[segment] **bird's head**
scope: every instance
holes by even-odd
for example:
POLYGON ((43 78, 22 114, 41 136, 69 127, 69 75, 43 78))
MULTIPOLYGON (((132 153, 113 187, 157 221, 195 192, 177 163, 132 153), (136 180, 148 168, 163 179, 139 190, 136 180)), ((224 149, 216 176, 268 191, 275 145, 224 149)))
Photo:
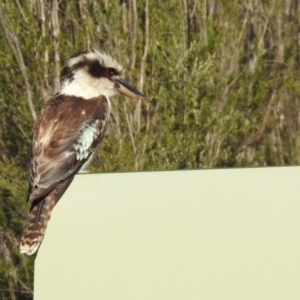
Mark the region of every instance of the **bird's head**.
POLYGON ((136 98, 143 97, 143 94, 136 89, 130 84, 124 80, 122 78, 123 67, 115 60, 108 55, 95 50, 89 50, 73 56, 67 61, 66 67, 62 70, 61 77, 61 89, 59 94, 80 97, 87 99, 89 99, 103 95, 108 98, 118 92, 131 98, 136 98))

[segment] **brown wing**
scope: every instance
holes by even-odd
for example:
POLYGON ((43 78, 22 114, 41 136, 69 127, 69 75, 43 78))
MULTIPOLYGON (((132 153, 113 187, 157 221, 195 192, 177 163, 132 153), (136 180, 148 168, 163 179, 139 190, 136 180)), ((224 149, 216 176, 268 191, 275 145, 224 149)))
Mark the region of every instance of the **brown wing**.
POLYGON ((30 175, 29 199, 32 201, 36 200, 46 195, 58 186, 60 188, 66 180, 75 174, 89 158, 100 141, 104 136, 106 126, 108 105, 107 99, 103 96, 89 100, 71 96, 64 96, 60 95, 48 101, 43 108, 35 126, 32 143, 32 153, 30 175))

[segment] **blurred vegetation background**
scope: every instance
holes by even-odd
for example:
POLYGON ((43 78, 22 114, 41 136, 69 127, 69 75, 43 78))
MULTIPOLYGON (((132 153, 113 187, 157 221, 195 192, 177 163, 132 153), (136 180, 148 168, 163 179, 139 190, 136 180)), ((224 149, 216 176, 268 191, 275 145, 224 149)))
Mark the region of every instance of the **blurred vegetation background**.
POLYGON ((300 87, 299 83, 300 37, 300 4, 298 0, 278 0, 274 1, 252 0, 172 0, 168 1, 146 0, 68 0, 1 0, 0 7, 0 216, 0 299, 32 299, 33 287, 33 258, 19 255, 18 250, 19 239, 27 216, 29 206, 25 201, 26 196, 31 132, 36 116, 44 102, 59 90, 59 73, 68 57, 80 51, 90 48, 96 48, 106 52, 118 60, 126 69, 126 78, 146 95, 146 99, 135 102, 118 97, 112 99, 113 107, 107 134, 95 156, 91 171, 100 172, 260 166, 295 165, 300 162, 300 87))

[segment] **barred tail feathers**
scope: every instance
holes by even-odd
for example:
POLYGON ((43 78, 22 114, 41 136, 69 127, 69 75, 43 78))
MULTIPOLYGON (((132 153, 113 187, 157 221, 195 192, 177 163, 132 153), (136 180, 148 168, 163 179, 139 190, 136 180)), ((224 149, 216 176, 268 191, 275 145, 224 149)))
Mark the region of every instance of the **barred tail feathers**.
POLYGON ((49 194, 36 205, 32 209, 30 213, 29 220, 26 226, 23 234, 21 238, 20 247, 20 253, 30 255, 34 254, 37 251, 44 236, 47 226, 49 220, 54 206, 56 202, 56 196, 55 191, 53 191, 49 194))

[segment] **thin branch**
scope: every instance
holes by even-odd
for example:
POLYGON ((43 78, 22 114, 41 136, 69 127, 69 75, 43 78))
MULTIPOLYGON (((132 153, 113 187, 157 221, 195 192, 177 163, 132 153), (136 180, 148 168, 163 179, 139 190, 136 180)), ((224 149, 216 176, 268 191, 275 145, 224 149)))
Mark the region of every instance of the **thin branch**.
MULTIPOLYGON (((145 37, 144 52, 142 57, 141 60, 140 76, 139 89, 141 91, 143 91, 145 74, 145 68, 146 62, 149 46, 149 0, 146 0, 145 5, 145 37)), ((141 123, 141 100, 139 100, 136 107, 135 114, 135 119, 137 122, 137 129, 138 133, 140 131, 141 123)))
POLYGON ((190 37, 190 19, 188 9, 188 0, 183 0, 183 16, 184 34, 184 38, 185 48, 183 49, 189 49, 190 47, 191 40, 190 37))
POLYGON ((254 137, 251 143, 251 144, 256 145, 258 145, 262 139, 264 133, 273 108, 274 100, 275 102, 276 88, 272 93, 263 119, 261 127, 254 137))
POLYGON ((16 0, 16 2, 18 6, 18 7, 20 10, 21 14, 24 19, 24 20, 27 24, 28 21, 20 4, 18 0, 16 0))
POLYGON ((52 6, 52 12, 51 16, 52 22, 52 32, 53 40, 54 52, 55 72, 55 90, 58 91, 60 83, 59 81, 60 77, 60 60, 58 50, 59 52, 59 39, 58 39, 60 28, 59 30, 58 13, 58 1, 54 0, 52 6))
POLYGON ((132 147, 135 155, 137 152, 135 144, 132 130, 130 122, 128 115, 126 104, 124 101, 123 104, 125 114, 128 127, 131 141, 132 147))
POLYGON ((129 10, 130 15, 129 22, 131 22, 130 31, 131 48, 130 67, 130 80, 131 78, 131 73, 135 66, 136 56, 136 51, 135 46, 136 48, 137 29, 137 20, 138 18, 137 13, 136 0, 131 0, 130 2, 130 6, 131 6, 129 10), (133 16, 132 15, 133 20, 131 20, 131 13, 133 16))
MULTIPOLYGON (((45 88, 42 87, 42 91, 43 97, 44 99, 48 98, 49 85, 48 78, 48 72, 49 58, 49 54, 48 45, 45 45, 44 54, 44 76, 43 74, 44 80, 44 84, 45 88)), ((45 39, 46 37, 46 22, 45 5, 44 0, 39 0, 40 8, 39 6, 41 23, 42 34, 42 38, 45 39)))

